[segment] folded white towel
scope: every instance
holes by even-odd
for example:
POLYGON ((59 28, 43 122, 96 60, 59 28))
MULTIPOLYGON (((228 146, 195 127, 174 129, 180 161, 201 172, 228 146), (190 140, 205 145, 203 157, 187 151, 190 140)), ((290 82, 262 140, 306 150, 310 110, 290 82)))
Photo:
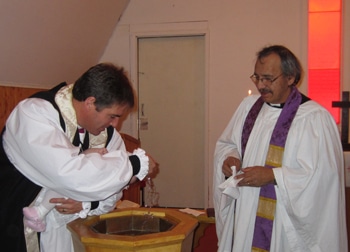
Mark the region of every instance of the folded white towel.
POLYGON ((188 208, 184 208, 186 209, 179 209, 179 211, 193 215, 197 217, 200 215, 204 214, 205 213, 204 211, 200 211, 188 208))

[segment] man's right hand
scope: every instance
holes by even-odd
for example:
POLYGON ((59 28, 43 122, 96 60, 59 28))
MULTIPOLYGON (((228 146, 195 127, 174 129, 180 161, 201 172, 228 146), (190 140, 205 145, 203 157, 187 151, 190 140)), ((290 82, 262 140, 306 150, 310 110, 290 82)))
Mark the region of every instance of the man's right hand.
POLYGON ((150 177, 153 178, 158 174, 159 170, 159 165, 148 153, 147 155, 149 159, 149 168, 148 173, 146 177, 150 177))
MULTIPOLYGON (((154 178, 159 171, 159 165, 150 155, 146 154, 148 158, 149 162, 148 163, 148 172, 146 176, 142 179, 142 181, 149 177, 154 178)), ((129 184, 129 185, 134 183, 138 181, 139 180, 137 176, 135 175, 130 179, 129 184)))
POLYGON ((226 158, 226 159, 223 163, 222 167, 222 171, 226 178, 232 176, 232 172, 231 168, 232 166, 236 166, 236 171, 238 172, 241 168, 241 161, 239 159, 229 156, 231 157, 226 158))

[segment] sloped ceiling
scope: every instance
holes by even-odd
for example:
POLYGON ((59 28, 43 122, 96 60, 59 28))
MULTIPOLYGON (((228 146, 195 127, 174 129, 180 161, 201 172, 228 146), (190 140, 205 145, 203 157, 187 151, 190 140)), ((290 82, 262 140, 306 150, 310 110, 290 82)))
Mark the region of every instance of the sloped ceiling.
POLYGON ((32 0, 28 1, 18 0, 0 0, 0 85, 44 87, 51 87, 63 81, 73 82, 87 69, 98 62, 119 19, 130 0, 32 0))

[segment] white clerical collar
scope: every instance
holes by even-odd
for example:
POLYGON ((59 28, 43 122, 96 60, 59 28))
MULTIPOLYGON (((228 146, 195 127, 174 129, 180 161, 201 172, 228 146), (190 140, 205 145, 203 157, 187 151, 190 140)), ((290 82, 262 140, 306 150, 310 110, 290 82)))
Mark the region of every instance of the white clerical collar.
POLYGON ((277 108, 284 108, 282 107, 286 104, 284 103, 278 104, 268 103, 267 103, 269 106, 277 108))

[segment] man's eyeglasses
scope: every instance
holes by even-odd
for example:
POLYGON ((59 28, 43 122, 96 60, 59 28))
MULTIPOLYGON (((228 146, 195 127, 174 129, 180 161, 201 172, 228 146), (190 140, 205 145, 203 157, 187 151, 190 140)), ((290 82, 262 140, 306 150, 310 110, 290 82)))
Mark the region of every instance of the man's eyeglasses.
POLYGON ((265 85, 270 85, 275 81, 281 76, 284 74, 282 72, 281 74, 274 78, 270 77, 259 77, 258 75, 254 74, 250 76, 250 78, 256 86, 260 81, 265 85))

